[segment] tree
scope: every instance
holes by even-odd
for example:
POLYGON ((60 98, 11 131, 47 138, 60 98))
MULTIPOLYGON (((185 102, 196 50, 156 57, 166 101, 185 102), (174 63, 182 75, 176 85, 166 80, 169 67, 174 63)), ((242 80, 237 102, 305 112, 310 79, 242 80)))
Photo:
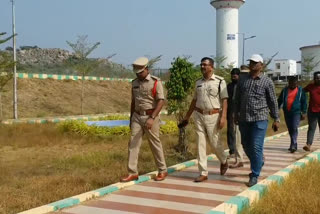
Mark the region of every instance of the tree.
POLYGON ((270 71, 270 69, 268 67, 269 65, 275 57, 276 56, 277 56, 279 52, 277 52, 269 58, 264 59, 263 68, 262 72, 265 72, 263 73, 270 71))
POLYGON ((318 66, 320 63, 320 61, 315 62, 315 56, 311 56, 309 57, 303 57, 302 65, 303 69, 302 71, 306 73, 309 77, 310 80, 311 78, 311 74, 314 70, 314 68, 318 66))
MULTIPOLYGON (((4 119, 3 118, 2 99, 2 94, 4 91, 5 93, 4 88, 8 82, 12 79, 13 75, 12 70, 13 66, 15 63, 12 59, 12 57, 8 52, 4 51, 0 51, 0 120, 4 119)), ((2 44, 13 38, 13 35, 4 39, 0 39, 0 44, 2 44)), ((0 34, 0 38, 6 34, 7 33, 3 32, 1 33, 0 34)))
MULTIPOLYGON (((225 61, 228 58, 223 56, 219 57, 215 57, 214 55, 211 55, 214 61, 214 74, 220 76, 224 78, 227 83, 228 83, 232 80, 231 79, 230 73, 234 66, 232 65, 234 64, 230 64, 226 67, 222 66, 220 66, 224 60, 225 61)), ((200 70, 200 67, 199 68, 200 70)))
POLYGON ((87 34, 82 36, 78 36, 76 43, 72 43, 68 41, 66 41, 69 46, 71 47, 74 52, 74 56, 69 58, 67 61, 67 65, 68 64, 82 76, 81 81, 81 114, 83 114, 83 110, 84 90, 84 77, 94 70, 99 65, 99 61, 94 59, 91 59, 87 58, 92 52, 94 50, 100 45, 100 42, 96 42, 96 43, 92 45, 88 43, 87 38, 88 38, 87 34))
MULTIPOLYGON (((168 114, 174 114, 176 118, 177 122, 179 122, 182 120, 188 109, 188 107, 192 98, 192 92, 194 87, 194 83, 197 78, 201 76, 201 73, 196 69, 192 63, 188 61, 188 58, 184 57, 183 58, 177 57, 171 64, 171 68, 169 69, 170 73, 170 77, 168 82, 166 82, 166 86, 168 93, 167 97, 168 101, 168 114)), ((186 155, 187 149, 188 149, 186 139, 186 131, 185 127, 181 127, 183 128, 179 128, 179 143, 175 147, 176 151, 186 155)))
POLYGON ((148 67, 151 71, 155 66, 155 64, 161 60, 162 55, 159 55, 159 56, 151 58, 150 59, 148 65, 148 67))

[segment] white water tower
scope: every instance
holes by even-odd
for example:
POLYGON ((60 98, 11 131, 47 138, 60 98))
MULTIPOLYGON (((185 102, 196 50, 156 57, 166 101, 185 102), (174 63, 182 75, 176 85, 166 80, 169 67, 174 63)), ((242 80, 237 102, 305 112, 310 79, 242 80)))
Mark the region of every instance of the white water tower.
POLYGON ((211 4, 216 10, 216 57, 221 58, 226 58, 219 66, 227 67, 229 65, 233 65, 233 67, 239 67, 239 44, 238 40, 239 36, 239 9, 245 2, 245 0, 211 0, 211 4))
POLYGON ((304 46, 300 48, 301 54, 301 72, 302 70, 303 75, 308 76, 311 80, 313 77, 313 73, 316 71, 320 71, 320 41, 319 44, 316 45, 304 46), (311 72, 309 73, 307 73, 303 72, 305 70, 305 66, 308 66, 313 68, 311 72))

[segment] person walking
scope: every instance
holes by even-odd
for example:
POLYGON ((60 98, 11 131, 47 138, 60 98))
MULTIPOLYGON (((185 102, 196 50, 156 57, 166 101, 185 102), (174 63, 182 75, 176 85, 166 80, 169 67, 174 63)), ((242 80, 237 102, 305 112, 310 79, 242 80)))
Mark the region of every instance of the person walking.
POLYGON ((307 104, 306 95, 302 87, 297 85, 298 84, 298 80, 296 76, 291 76, 288 80, 288 86, 283 89, 280 94, 278 98, 278 102, 279 110, 281 106, 282 106, 286 123, 290 137, 290 146, 288 150, 292 153, 297 152, 297 145, 298 129, 300 120, 304 120, 306 116, 307 104))
POLYGON ((154 181, 162 181, 168 175, 162 145, 159 136, 160 127, 159 120, 159 115, 164 103, 164 96, 162 83, 159 78, 150 75, 148 67, 149 60, 144 57, 139 57, 133 64, 133 69, 136 74, 137 78, 132 81, 132 95, 131 108, 130 121, 131 135, 128 147, 128 171, 129 175, 120 179, 121 182, 127 182, 135 180, 138 180, 138 170, 137 168, 139 151, 142 143, 142 137, 145 133, 146 135, 158 169, 158 173, 154 181))
POLYGON ((229 150, 229 152, 230 156, 235 158, 235 162, 234 164, 229 166, 229 168, 235 168, 242 167, 244 166, 243 161, 243 150, 241 142, 241 136, 238 125, 234 123, 235 106, 234 104, 235 98, 235 94, 240 73, 240 69, 236 68, 235 68, 231 70, 231 78, 232 82, 227 85, 228 97, 227 119, 227 139, 229 150))
POLYGON ((274 121, 272 126, 274 131, 278 130, 280 121, 277 100, 274 86, 272 80, 262 73, 263 67, 263 59, 259 54, 255 54, 249 59, 250 63, 249 65, 250 71, 248 74, 241 77, 237 87, 235 103, 236 109, 235 122, 239 124, 241 135, 241 140, 244 150, 250 161, 251 169, 252 172, 249 175, 249 182, 246 184, 250 187, 256 184, 262 168, 264 164, 263 155, 263 150, 264 140, 268 124, 269 111, 274 121))
POLYGON ((214 59, 205 56, 201 61, 201 70, 203 77, 197 80, 195 90, 194 96, 187 113, 179 125, 187 125, 194 110, 195 112, 194 118, 197 137, 198 155, 198 168, 201 174, 193 181, 197 182, 201 182, 208 179, 207 159, 206 150, 206 139, 208 139, 210 145, 215 152, 220 162, 220 174, 224 175, 228 168, 227 156, 225 154, 223 145, 220 140, 220 131, 224 126, 226 122, 227 106, 227 101, 228 95, 225 80, 221 77, 214 74, 214 59))
POLYGON ((240 71, 238 72, 239 69, 232 69, 231 72, 231 81, 228 85, 227 83, 228 99, 227 118, 227 142, 229 150, 229 154, 228 158, 234 158, 235 156, 235 139, 234 124, 233 120, 234 116, 234 109, 232 109, 232 105, 233 99, 234 89, 236 86, 237 82, 239 78, 240 71))
POLYGON ((319 128, 320 126, 320 71, 318 71, 314 73, 313 79, 314 79, 313 83, 308 84, 304 89, 307 93, 308 91, 310 95, 308 113, 308 125, 307 140, 306 145, 302 148, 306 151, 311 151, 311 146, 313 142, 315 131, 318 123, 319 128))

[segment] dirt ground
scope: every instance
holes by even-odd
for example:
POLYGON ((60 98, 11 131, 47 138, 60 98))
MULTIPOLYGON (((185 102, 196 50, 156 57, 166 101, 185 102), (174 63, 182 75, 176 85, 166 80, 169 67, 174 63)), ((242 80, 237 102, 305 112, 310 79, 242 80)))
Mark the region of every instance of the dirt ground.
MULTIPOLYGON (((81 81, 65 80, 59 80, 47 79, 43 80, 39 79, 18 79, 18 117, 22 118, 39 117, 69 115, 79 115, 81 112, 80 104, 81 88, 81 81)), ((130 112, 131 86, 131 82, 111 81, 85 81, 85 82, 83 110, 83 114, 113 113, 126 112, 130 112)), ((12 82, 9 82, 6 87, 6 92, 3 93, 2 101, 3 109, 3 119, 12 119, 12 82)))

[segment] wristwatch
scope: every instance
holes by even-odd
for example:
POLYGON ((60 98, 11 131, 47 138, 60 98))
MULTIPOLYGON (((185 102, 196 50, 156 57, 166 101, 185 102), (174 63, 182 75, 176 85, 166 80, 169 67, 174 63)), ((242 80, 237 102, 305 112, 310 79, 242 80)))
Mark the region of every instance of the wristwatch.
POLYGON ((150 115, 150 118, 155 119, 156 116, 154 116, 150 115))

